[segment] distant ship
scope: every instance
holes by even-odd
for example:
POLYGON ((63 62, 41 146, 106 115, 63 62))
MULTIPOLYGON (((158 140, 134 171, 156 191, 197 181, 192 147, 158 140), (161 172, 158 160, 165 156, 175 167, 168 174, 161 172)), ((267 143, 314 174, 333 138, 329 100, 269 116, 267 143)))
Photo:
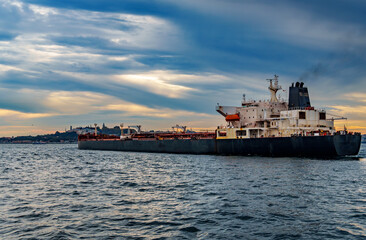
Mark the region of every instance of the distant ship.
POLYGON ((337 131, 334 126, 334 121, 342 118, 328 118, 325 110, 315 108, 311 105, 308 91, 303 82, 293 83, 289 88, 289 102, 277 98, 277 93, 281 88, 278 83, 278 76, 275 75, 273 79, 269 79, 270 100, 247 100, 244 94, 240 107, 216 105, 216 111, 226 118, 226 126, 219 126, 215 131, 199 132, 192 132, 186 131, 186 127, 180 126, 173 127, 174 131, 156 132, 152 131, 148 132, 141 131, 141 126, 129 126, 125 127, 121 123, 121 136, 98 135, 96 130, 94 134, 78 135, 78 149, 148 152, 194 154, 244 155, 253 155, 278 157, 282 156, 309 157, 333 157, 351 155, 358 155, 361 143, 361 134, 349 132, 345 129, 337 131))

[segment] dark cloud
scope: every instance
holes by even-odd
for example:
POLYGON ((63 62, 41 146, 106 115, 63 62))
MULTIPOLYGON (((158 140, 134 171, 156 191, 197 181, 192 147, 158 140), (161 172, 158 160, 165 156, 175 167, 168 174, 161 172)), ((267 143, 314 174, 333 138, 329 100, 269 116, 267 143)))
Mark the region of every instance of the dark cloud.
MULTIPOLYGON (((55 36, 50 39, 61 45, 71 45, 92 48, 95 53, 103 50, 102 54, 122 54, 135 53, 143 55, 140 62, 153 68, 157 67, 167 69, 187 71, 211 71, 234 72, 240 73, 244 69, 248 71, 265 71, 283 74, 300 75, 304 70, 299 66, 309 66, 317 63, 308 64, 312 59, 321 57, 325 53, 318 48, 314 49, 300 47, 295 44, 290 44, 266 33, 266 29, 262 26, 258 27, 251 21, 219 16, 220 12, 208 14, 197 9, 193 10, 188 6, 165 1, 55 1, 32 0, 27 2, 69 9, 81 9, 105 12, 114 12, 157 16, 173 22, 183 31, 185 39, 190 46, 188 51, 180 51, 180 46, 176 46, 176 52, 158 53, 160 55, 174 55, 174 58, 166 58, 158 56, 152 50, 135 48, 121 42, 117 44, 101 36, 96 37, 74 36, 55 36)), ((328 12, 321 13, 326 4, 322 3, 314 4, 306 9, 312 10, 324 19, 328 16, 328 12)), ((105 17, 105 19, 122 22, 124 30, 129 31, 133 30, 128 21, 105 17)), ((277 5, 286 4, 296 8, 296 4, 281 0, 277 5)), ((245 9, 247 4, 241 3, 231 6, 245 9)), ((356 8, 358 2, 351 4, 354 8, 346 7, 351 9, 356 8)), ((341 5, 345 1, 336 1, 336 5, 341 5)), ((335 7, 332 11, 339 11, 341 7, 335 7)), ((234 3, 236 1, 228 1, 227 6, 234 3)), ((270 1, 264 1, 263 5, 269 5, 270 1)), ((298 2, 298 6, 302 6, 302 2, 298 2)), ((213 6, 208 6, 218 12, 213 6)), ((213 5, 220 1, 213 1, 213 5)), ((299 36, 299 41, 303 38, 299 36)))
POLYGON ((308 81, 306 82, 317 80, 317 78, 321 75, 325 74, 327 70, 325 65, 320 63, 317 64, 313 66, 308 69, 303 73, 301 75, 299 78, 299 81, 308 81))
POLYGON ((14 38, 18 35, 13 33, 7 32, 1 32, 0 30, 0 41, 9 41, 14 39, 14 38))
POLYGON ((72 36, 50 36, 49 39, 59 45, 68 46, 79 46, 89 48, 91 48, 95 50, 109 50, 118 51, 118 54, 123 54, 127 53, 127 48, 123 49, 123 42, 119 45, 116 44, 107 39, 106 39, 99 37, 92 37, 72 36))
POLYGON ((57 0, 53 1, 43 0, 26 0, 25 2, 47 6, 59 8, 74 9, 80 9, 94 11, 116 12, 127 13, 142 15, 153 15, 164 16, 173 14, 178 9, 175 4, 170 4, 166 2, 162 1, 152 0, 107 0, 101 1, 79 0, 57 0))
MULTIPOLYGON (((341 20, 345 22, 353 23, 363 25, 362 22, 364 22, 366 19, 364 12, 366 8, 366 2, 362 0, 324 0, 320 1, 316 0, 297 0, 296 5, 299 9, 303 9, 314 14, 317 14, 318 16, 322 16, 326 19, 337 22, 337 21, 341 20)), ((284 1, 288 4, 294 4, 294 2, 290 0, 284 1)))
POLYGON ((140 47, 133 47, 126 41, 121 40, 118 44, 114 42, 109 39, 101 37, 74 36, 49 36, 48 39, 58 45, 65 46, 77 46, 89 49, 90 50, 85 52, 101 54, 106 55, 117 56, 131 54, 139 55, 158 54, 162 55, 169 54, 169 52, 144 48, 140 47))
MULTIPOLYGON (((327 89, 326 95, 334 95, 342 89, 349 91, 359 90, 365 75, 366 18, 363 12, 366 6, 364 2, 355 0, 295 1, 286 0, 276 1, 226 1, 214 0, 210 1, 130 0, 109 0, 101 1, 79 0, 26 0, 23 8, 9 3, 0 10, 0 40, 2 57, 0 63, 10 68, 0 75, 1 86, 7 89, 19 89, 24 88, 54 91, 86 91, 105 94, 127 101, 158 109, 167 108, 214 114, 214 106, 217 101, 226 101, 228 96, 238 98, 229 102, 240 102, 240 89, 262 96, 266 90, 265 86, 262 91, 240 76, 252 73, 259 86, 265 85, 264 79, 276 73, 284 77, 285 84, 299 79, 321 90, 327 89), (140 84, 106 81, 102 76, 147 73, 155 70, 168 71, 174 74, 210 75, 215 74, 227 77, 221 81, 191 81, 172 79, 169 83, 193 89, 180 99, 167 97, 168 95, 154 93, 140 84), (42 9, 34 10, 27 3, 56 8, 55 13, 42 13, 42 9), (84 74, 86 78, 72 77, 73 73, 84 74)), ((27 112, 46 112, 41 104, 22 103, 23 98, 3 95, 0 108, 12 109, 27 112)), ((115 112, 108 112, 109 116, 114 116, 115 112)))

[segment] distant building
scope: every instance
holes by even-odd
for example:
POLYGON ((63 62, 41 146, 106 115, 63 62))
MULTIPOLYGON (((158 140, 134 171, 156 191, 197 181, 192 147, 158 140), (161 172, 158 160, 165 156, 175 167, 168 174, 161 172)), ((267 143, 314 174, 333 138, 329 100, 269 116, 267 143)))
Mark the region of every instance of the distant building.
POLYGON ((72 128, 69 130, 65 132, 71 133, 69 132, 76 132, 78 135, 83 134, 94 133, 95 129, 96 128, 90 127, 79 127, 75 128, 72 128))
POLYGON ((80 128, 76 129, 76 132, 78 135, 83 134, 89 134, 87 133, 93 134, 95 132, 95 128, 90 127, 86 127, 84 128, 80 128))
MULTIPOLYGON (((117 135, 119 136, 121 132, 119 126, 116 126, 112 128, 108 128, 103 122, 102 128, 98 127, 97 128, 98 135, 99 134, 117 135)), ((92 134, 95 132, 95 128, 91 126, 83 127, 72 128, 72 126, 70 126, 70 130, 66 131, 66 132, 70 133, 71 132, 76 132, 78 135, 83 134, 92 134)))

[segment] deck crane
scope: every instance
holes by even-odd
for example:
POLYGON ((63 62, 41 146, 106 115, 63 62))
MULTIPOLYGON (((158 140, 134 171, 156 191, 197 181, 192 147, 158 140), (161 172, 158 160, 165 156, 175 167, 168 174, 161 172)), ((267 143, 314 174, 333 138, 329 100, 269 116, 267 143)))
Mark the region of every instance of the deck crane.
POLYGON ((141 125, 135 125, 131 126, 128 126, 128 128, 133 128, 137 129, 137 133, 141 133, 141 125))
POLYGON ((347 120, 347 118, 345 117, 340 116, 333 114, 328 113, 328 115, 333 116, 333 117, 327 120, 333 120, 331 121, 336 120, 347 120))
POLYGON ((183 126, 176 124, 177 125, 172 127, 173 131, 174 132, 179 130, 177 129, 181 129, 183 132, 184 134, 186 131, 187 126, 183 126))

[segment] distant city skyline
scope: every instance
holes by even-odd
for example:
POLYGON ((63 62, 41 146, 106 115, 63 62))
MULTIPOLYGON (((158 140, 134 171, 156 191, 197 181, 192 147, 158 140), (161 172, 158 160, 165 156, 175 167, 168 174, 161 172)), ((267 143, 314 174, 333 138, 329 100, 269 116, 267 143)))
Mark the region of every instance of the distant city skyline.
MULTIPOLYGON (((366 2, 359 0, 301 0, 297 1, 283 0, 276 1, 194 0, 177 1, 169 0, 106 0, 102 1, 76 0, 53 1, 49 0, 0 0, 0 137, 46 134, 67 129, 71 126, 84 126, 96 123, 101 127, 104 122, 109 128, 124 123, 128 125, 141 124, 145 130, 169 129, 177 123, 195 129, 211 129, 226 122, 215 110, 216 104, 239 106, 244 93, 251 99, 269 99, 266 79, 279 75, 280 84, 286 91, 292 82, 303 81, 308 88, 312 105, 319 108, 324 108, 331 114, 349 118, 335 123, 340 130, 344 125, 351 131, 366 132, 366 2)), ((280 91, 281 97, 287 98, 287 92, 280 91)))

